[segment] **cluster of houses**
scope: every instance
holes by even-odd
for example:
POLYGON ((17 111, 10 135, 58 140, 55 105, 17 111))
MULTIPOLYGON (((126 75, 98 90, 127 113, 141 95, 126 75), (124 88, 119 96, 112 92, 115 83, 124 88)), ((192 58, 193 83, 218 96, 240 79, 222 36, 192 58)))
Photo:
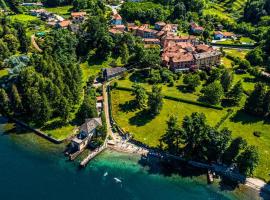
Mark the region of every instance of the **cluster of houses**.
MULTIPOLYGON (((221 54, 218 50, 215 49, 210 46, 200 43, 194 35, 182 36, 177 36, 178 24, 170 24, 163 22, 156 22, 153 29, 147 24, 145 24, 138 26, 133 23, 127 23, 126 26, 123 24, 122 17, 118 14, 114 14, 111 21, 111 29, 109 30, 112 35, 116 34, 120 34, 126 31, 131 32, 135 35, 141 37, 144 42, 146 46, 153 45, 160 45, 162 50, 161 56, 163 65, 174 71, 182 71, 187 70, 204 68, 209 67, 220 64, 221 54)), ((195 23, 191 23, 190 25, 192 33, 197 34, 204 32, 204 28, 199 26, 195 23)))
POLYGON ((66 19, 58 15, 47 11, 48 10, 42 9, 34 9, 29 11, 31 15, 39 17, 41 20, 46 21, 49 26, 57 28, 68 28, 72 31, 74 32, 78 32, 79 28, 79 24, 84 22, 87 17, 87 13, 85 12, 72 12, 71 15, 70 19, 66 19))

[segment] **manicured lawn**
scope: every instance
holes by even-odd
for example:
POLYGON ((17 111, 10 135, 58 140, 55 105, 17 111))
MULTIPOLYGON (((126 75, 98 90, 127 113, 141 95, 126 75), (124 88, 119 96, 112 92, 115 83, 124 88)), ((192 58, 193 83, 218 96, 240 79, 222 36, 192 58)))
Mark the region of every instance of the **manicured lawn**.
POLYGON ((222 64, 227 68, 231 69, 232 67, 232 60, 231 60, 226 57, 222 57, 221 60, 221 64, 222 64))
POLYGON ((73 6, 59 6, 61 7, 46 8, 47 11, 54 13, 66 18, 70 17, 70 11, 72 7, 73 6))
POLYGON ((250 50, 242 50, 234 49, 224 48, 223 50, 229 55, 231 55, 235 57, 240 57, 240 58, 244 59, 246 55, 249 51, 250 50))
POLYGON ((50 129, 52 130, 46 128, 42 129, 44 132, 48 134, 52 137, 56 139, 61 140, 65 139, 70 136, 74 133, 74 130, 76 126, 69 124, 68 125, 64 125, 64 126, 53 129, 50 129))
POLYGON ((15 15, 9 16, 12 21, 14 21, 27 22, 37 20, 37 17, 29 15, 22 14, 19 14, 15 15))
POLYGON ((245 91, 252 91, 254 88, 256 81, 255 82, 255 77, 247 73, 245 74, 234 74, 234 78, 233 82, 234 84, 240 80, 242 81, 243 87, 245 91))
MULTIPOLYGON (((195 92, 191 93, 187 92, 184 92, 183 85, 184 87, 183 81, 183 77, 181 77, 180 80, 176 81, 175 85, 172 87, 170 87, 165 84, 158 84, 158 86, 161 86, 163 94, 170 95, 168 96, 178 97, 191 100, 195 100, 195 101, 199 98, 200 94, 200 91, 202 87, 202 85, 201 85, 197 87, 195 92)), ((140 77, 138 77, 135 75, 130 74, 124 79, 126 80, 118 80, 118 86, 124 87, 131 88, 134 83, 136 82, 142 85, 147 91, 151 91, 152 85, 151 85, 146 82, 140 81, 140 77)))
POLYGON ((112 58, 108 58, 108 60, 101 62, 91 63, 85 62, 80 65, 83 73, 83 82, 86 82, 90 76, 96 76, 100 73, 103 68, 111 68, 111 65, 110 65, 113 61, 117 62, 115 63, 120 66, 121 64, 120 59, 115 60, 112 58))
POLYGON ((153 147, 157 147, 160 143, 159 141, 161 137, 165 132, 167 126, 166 123, 170 115, 175 114, 182 122, 183 117, 190 114, 194 112, 201 112, 205 114, 209 123, 213 126, 220 120, 222 116, 226 115, 226 110, 218 110, 205 108, 198 106, 188 104, 164 99, 164 104, 162 110, 160 114, 154 118, 143 112, 139 110, 133 110, 131 105, 130 107, 128 103, 134 99, 130 92, 113 89, 112 92, 112 108, 113 116, 116 122, 126 131, 132 133, 135 139, 153 147))
POLYGON ((223 123, 222 127, 227 127, 232 131, 233 137, 242 137, 247 140, 248 144, 257 146, 259 151, 259 164, 255 171, 254 172, 254 176, 265 179, 266 181, 270 181, 270 162, 269 158, 270 154, 270 122, 268 121, 264 121, 260 118, 255 117, 251 115, 247 114, 242 111, 237 111, 228 119, 223 123), (255 137, 253 134, 254 131, 258 131, 262 132, 262 133, 261 137, 255 137))

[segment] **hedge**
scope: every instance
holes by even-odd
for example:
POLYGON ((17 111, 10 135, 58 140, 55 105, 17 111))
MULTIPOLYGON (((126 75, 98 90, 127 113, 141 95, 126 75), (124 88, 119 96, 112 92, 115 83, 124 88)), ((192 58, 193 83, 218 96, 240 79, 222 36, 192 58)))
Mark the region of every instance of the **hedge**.
MULTIPOLYGON (((206 103, 190 100, 177 97, 170 96, 166 95, 164 95, 164 98, 170 100, 186 103, 199 106, 209 108, 220 110, 223 110, 223 107, 214 105, 211 105, 206 103)), ((117 86, 116 89, 126 91, 130 91, 130 92, 134 91, 130 88, 117 86)), ((149 95, 149 92, 148 93, 149 95)))

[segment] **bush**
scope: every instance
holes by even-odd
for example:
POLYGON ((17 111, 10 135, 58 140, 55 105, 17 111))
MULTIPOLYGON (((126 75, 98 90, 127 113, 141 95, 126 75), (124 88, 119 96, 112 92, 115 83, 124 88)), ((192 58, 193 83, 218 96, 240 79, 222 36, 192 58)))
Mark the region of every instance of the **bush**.
POLYGON ((262 133, 259 131, 254 131, 253 134, 254 136, 259 137, 260 137, 262 133))

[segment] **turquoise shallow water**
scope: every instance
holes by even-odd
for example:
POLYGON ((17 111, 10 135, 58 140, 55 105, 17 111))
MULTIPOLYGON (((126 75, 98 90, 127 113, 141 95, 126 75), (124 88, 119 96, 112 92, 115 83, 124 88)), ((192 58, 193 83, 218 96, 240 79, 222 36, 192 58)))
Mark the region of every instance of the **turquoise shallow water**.
POLYGON ((84 169, 78 169, 78 162, 68 162, 62 153, 64 146, 54 145, 30 133, 18 134, 6 134, 6 130, 10 128, 3 120, 0 126, 0 199, 6 199, 10 200, 15 199, 39 200, 62 199, 101 200, 105 199, 122 200, 130 200, 153 199, 157 200, 192 199, 215 199, 219 200, 236 199, 259 199, 259 196, 253 191, 242 188, 232 191, 221 191, 218 184, 211 185, 207 185, 204 176, 194 178, 177 176, 173 174, 168 176, 158 173, 149 173, 149 168, 138 164, 139 157, 132 155, 107 151, 95 159, 84 169), (120 179, 122 183, 117 183, 114 178, 120 179), (105 172, 109 175, 104 176, 105 172))

